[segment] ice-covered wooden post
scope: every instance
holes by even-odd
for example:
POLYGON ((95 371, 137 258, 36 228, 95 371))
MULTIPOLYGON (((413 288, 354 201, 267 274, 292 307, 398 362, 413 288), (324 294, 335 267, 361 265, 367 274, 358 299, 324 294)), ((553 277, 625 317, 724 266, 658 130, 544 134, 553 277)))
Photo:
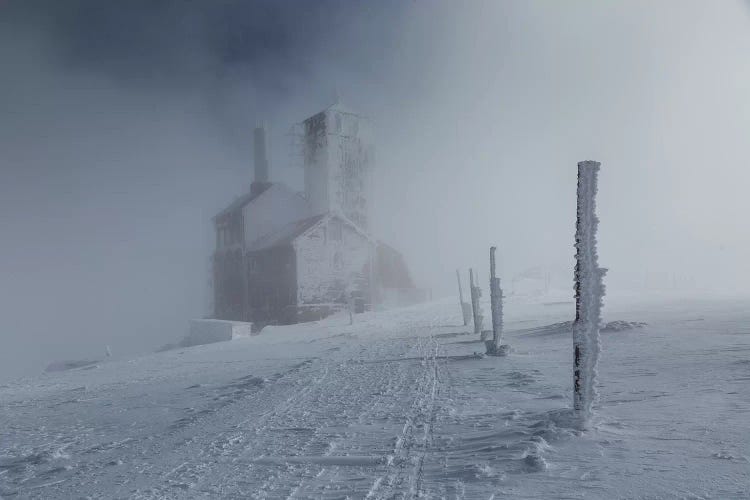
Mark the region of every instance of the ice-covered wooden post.
POLYGON ((465 310, 462 288, 461 278, 460 277, 460 273, 458 269, 456 269, 456 275, 458 283, 459 297, 460 304, 462 317, 464 326, 468 325, 467 316, 465 310))
POLYGON ((499 346, 501 341, 502 331, 502 308, 500 284, 500 280, 496 275, 496 264, 495 257, 496 247, 492 246, 490 249, 490 280, 489 284, 490 290, 491 309, 493 340, 495 346, 499 346))
POLYGON ((474 328, 474 333, 482 334, 482 327, 483 319, 480 308, 479 299, 481 296, 481 288, 475 285, 475 278, 473 269, 469 269, 470 283, 470 289, 472 304, 472 309, 474 328))
POLYGON ((596 210, 597 179, 600 166, 600 162, 590 161, 578 162, 577 205, 577 216, 575 242, 576 254, 576 263, 574 272, 575 286, 576 314, 573 326, 574 360, 574 409, 581 420, 582 425, 586 426, 591 418, 592 407, 598 395, 596 389, 597 364, 600 352, 600 340, 599 331, 604 293, 603 277, 606 271, 598 266, 597 243, 596 236, 598 225, 596 210))
POLYGON ((349 324, 352 325, 353 323, 353 316, 355 308, 353 295, 350 291, 348 294, 347 303, 349 314, 349 324))
POLYGON ((490 298, 493 336, 491 340, 486 340, 486 352, 488 355, 503 356, 507 354, 508 350, 508 346, 502 344, 503 313, 502 296, 502 290, 500 286, 500 279, 496 275, 496 270, 495 255, 496 247, 490 247, 490 298))

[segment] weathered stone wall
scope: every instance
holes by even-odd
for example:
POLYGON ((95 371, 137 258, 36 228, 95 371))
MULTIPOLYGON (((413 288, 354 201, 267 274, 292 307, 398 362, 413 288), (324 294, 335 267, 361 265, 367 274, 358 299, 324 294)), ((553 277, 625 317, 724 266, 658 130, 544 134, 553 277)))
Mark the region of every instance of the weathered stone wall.
POLYGON ((329 210, 328 185, 328 156, 327 117, 325 112, 321 112, 308 119, 304 123, 305 136, 304 141, 304 169, 305 192, 313 214, 324 213, 329 210))
POLYGON ((367 143, 366 136, 367 122, 355 114, 340 112, 334 109, 327 112, 329 125, 331 124, 328 141, 329 145, 329 194, 331 205, 331 210, 338 210, 362 229, 368 229, 368 204, 370 180, 371 146, 367 143))
POLYGON ((296 258, 294 249, 289 245, 253 252, 247 252, 247 271, 248 319, 257 323, 292 322, 285 318, 287 309, 291 306, 295 306, 297 301, 296 272, 296 258))
POLYGON ((230 251, 220 251, 215 253, 213 259, 214 317, 220 319, 241 321, 245 319, 245 299, 246 301, 244 274, 245 264, 242 249, 235 249, 230 251))
POLYGON ((371 242, 364 236, 353 228, 334 218, 294 241, 297 263, 297 283, 298 305, 325 304, 345 304, 347 294, 355 291, 364 292, 369 291, 369 278, 368 274, 371 250, 371 242))
POLYGON ((368 202, 370 186, 370 172, 373 152, 369 122, 362 117, 335 106, 304 121, 305 133, 305 191, 314 213, 337 212, 342 213, 359 227, 366 230, 368 225, 368 202))

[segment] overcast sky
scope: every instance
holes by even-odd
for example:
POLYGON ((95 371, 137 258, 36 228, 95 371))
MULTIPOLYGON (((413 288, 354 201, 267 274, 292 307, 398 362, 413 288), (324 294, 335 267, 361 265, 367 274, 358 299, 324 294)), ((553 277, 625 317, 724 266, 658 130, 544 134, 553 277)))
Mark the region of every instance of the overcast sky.
POLYGON ((475 266, 485 273, 488 245, 499 245, 503 280, 534 266, 552 274, 556 287, 571 285, 576 161, 593 158, 603 163, 600 179, 601 264, 609 268, 608 291, 671 286, 742 294, 750 290, 749 171, 750 145, 750 8, 742 0, 700 1, 359 1, 57 1, 7 0, 0 2, 0 320, 0 378, 38 372, 55 359, 102 356, 106 344, 119 356, 150 350, 183 334, 189 318, 207 313, 212 214, 248 188, 252 173, 251 129, 262 120, 271 128, 271 177, 301 190, 301 173, 288 153, 287 127, 332 103, 335 95, 373 120, 378 139, 373 217, 375 233, 404 252, 417 282, 441 295, 453 293, 453 268, 475 266))

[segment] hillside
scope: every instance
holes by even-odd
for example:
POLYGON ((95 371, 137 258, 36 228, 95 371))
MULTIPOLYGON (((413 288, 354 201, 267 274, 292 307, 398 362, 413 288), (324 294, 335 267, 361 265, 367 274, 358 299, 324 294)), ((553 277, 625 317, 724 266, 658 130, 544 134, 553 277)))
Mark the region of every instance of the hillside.
POLYGON ((160 353, 49 374, 0 386, 0 420, 4 431, 0 445, 0 495, 21 498, 414 498, 750 498, 750 309, 745 302, 620 298, 606 298, 605 319, 648 323, 636 329, 623 322, 603 334, 600 394, 594 429, 582 434, 565 423, 572 391, 570 321, 573 304, 566 298, 533 302, 510 298, 506 305, 506 336, 514 351, 508 358, 480 358, 473 354, 484 349, 467 327, 461 326, 456 300, 357 316, 354 326, 341 316, 318 323, 265 328, 260 336, 160 353))

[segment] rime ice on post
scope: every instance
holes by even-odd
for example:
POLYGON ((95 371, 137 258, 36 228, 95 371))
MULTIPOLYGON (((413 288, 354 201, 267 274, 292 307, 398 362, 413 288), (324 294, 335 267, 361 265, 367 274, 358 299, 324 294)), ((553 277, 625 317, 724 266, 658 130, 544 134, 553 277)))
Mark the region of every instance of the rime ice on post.
POLYGON ((459 299, 461 310, 464 327, 468 324, 468 318, 466 312, 465 301, 464 303, 463 294, 460 273, 458 269, 456 269, 456 274, 458 285, 459 295, 459 299))
POLYGON ((353 323, 353 316, 355 309, 354 298, 353 294, 351 290, 347 290, 347 304, 349 315, 349 324, 352 325, 353 323))
POLYGON ((493 338, 485 342, 486 346, 486 352, 488 355, 501 356, 507 355, 508 351, 508 345, 502 345, 503 312, 502 307, 502 290, 500 287, 500 278, 496 277, 495 253, 496 247, 490 247, 490 295, 493 338))
POLYGON ((473 269, 469 269, 470 283, 470 289, 472 304, 472 308, 474 328, 474 333, 482 334, 483 318, 479 303, 479 299, 481 296, 481 288, 475 285, 475 281, 473 269))
POLYGON ((593 405, 598 395, 595 387, 600 346, 599 332, 604 291, 603 279, 606 269, 600 268, 598 262, 596 233, 598 226, 595 197, 597 190, 597 178, 601 163, 593 161, 578 162, 576 244, 576 264, 574 273, 575 281, 576 317, 573 326, 574 360, 574 408, 583 426, 587 425, 591 417, 593 405))

